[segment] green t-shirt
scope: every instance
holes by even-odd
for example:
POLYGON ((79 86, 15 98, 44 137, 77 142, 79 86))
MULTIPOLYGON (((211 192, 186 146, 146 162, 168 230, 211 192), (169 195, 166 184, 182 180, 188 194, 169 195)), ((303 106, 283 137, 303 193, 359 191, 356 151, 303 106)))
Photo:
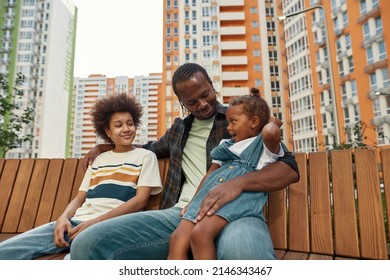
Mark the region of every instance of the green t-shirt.
POLYGON ((182 167, 185 177, 185 181, 183 185, 181 194, 178 203, 174 206, 183 207, 189 203, 194 195, 200 183, 207 171, 206 168, 207 157, 206 152, 206 146, 208 138, 214 122, 214 117, 206 120, 197 120, 195 117, 183 153, 182 167))

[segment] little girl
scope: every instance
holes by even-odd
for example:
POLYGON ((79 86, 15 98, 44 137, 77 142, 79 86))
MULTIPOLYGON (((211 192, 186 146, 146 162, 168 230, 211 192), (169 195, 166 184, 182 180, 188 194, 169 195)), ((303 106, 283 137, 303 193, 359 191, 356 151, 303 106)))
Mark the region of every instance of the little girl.
POLYGON ((209 170, 200 183, 196 195, 187 207, 183 208, 183 217, 177 228, 170 237, 169 254, 168 259, 188 259, 188 253, 191 248, 194 259, 216 259, 216 253, 214 241, 217 236, 228 223, 246 216, 255 216, 263 219, 263 208, 267 198, 267 192, 244 192, 237 198, 224 206, 213 215, 198 219, 199 208, 208 191, 216 185, 223 182, 246 173, 259 169, 283 156, 283 150, 280 146, 280 128, 281 122, 275 119, 269 123, 270 111, 266 102, 260 95, 258 89, 252 88, 251 95, 239 97, 230 102, 226 115, 228 122, 228 132, 233 137, 229 140, 225 139, 211 152, 213 162, 209 170))

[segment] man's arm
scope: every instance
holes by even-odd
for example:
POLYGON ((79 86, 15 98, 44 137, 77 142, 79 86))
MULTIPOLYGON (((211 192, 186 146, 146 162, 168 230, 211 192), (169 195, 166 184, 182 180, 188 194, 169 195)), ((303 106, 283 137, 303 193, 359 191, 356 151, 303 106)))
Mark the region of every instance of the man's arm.
POLYGON ((238 197, 243 191, 269 192, 281 190, 287 186, 298 181, 299 177, 298 171, 294 157, 288 152, 282 159, 286 159, 271 163, 260 170, 255 171, 239 176, 221 184, 219 184, 212 189, 207 195, 200 206, 199 217, 202 218, 206 215, 212 215, 224 205, 238 197), (286 162, 291 161, 295 162, 295 165, 290 165, 286 162))

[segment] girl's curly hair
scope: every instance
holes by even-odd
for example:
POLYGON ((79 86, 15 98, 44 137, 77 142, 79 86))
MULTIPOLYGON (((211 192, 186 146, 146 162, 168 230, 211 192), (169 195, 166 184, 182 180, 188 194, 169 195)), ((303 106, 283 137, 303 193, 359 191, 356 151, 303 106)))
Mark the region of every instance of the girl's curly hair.
POLYGON ((112 143, 111 139, 106 135, 105 130, 109 128, 110 121, 113 114, 119 112, 129 112, 133 119, 135 126, 138 128, 140 124, 140 119, 142 115, 142 108, 141 104, 132 97, 126 94, 116 94, 97 100, 91 111, 92 121, 94 126, 95 132, 98 136, 106 142, 112 143))
POLYGON ((233 99, 229 102, 229 106, 243 105, 243 108, 249 117, 258 116, 260 119, 260 129, 262 130, 265 125, 269 122, 270 114, 270 110, 268 105, 266 101, 261 97, 259 89, 252 87, 249 95, 241 96, 233 99))

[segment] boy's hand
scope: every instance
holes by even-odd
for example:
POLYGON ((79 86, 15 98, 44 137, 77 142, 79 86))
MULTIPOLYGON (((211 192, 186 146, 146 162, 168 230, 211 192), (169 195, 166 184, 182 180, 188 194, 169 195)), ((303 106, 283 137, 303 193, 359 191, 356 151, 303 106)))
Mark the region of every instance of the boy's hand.
POLYGON ((63 217, 59 217, 56 222, 55 228, 54 231, 54 242, 57 247, 68 247, 71 245, 65 240, 64 236, 67 231, 68 233, 72 230, 72 226, 70 222, 67 218, 63 217))

